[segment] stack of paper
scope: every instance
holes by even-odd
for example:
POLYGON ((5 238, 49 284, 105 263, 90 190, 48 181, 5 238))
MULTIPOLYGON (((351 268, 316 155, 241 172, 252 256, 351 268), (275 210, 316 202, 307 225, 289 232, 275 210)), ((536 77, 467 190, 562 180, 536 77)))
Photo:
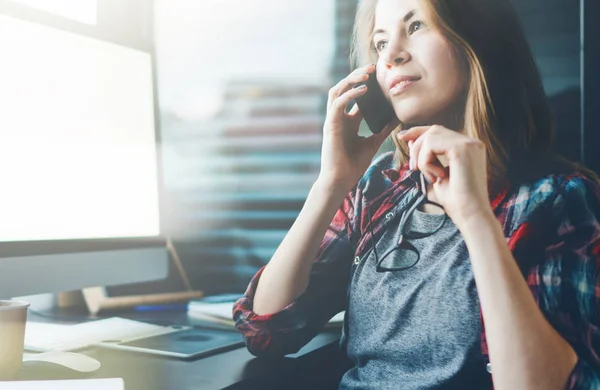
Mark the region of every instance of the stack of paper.
POLYGON ((232 327, 234 326, 234 322, 232 318, 233 302, 217 303, 210 303, 198 301, 191 301, 188 305, 188 316, 192 318, 232 327))
MULTIPOLYGON (((234 322, 232 318, 233 302, 215 303, 204 302, 200 300, 191 301, 188 306, 188 316, 197 319, 214 323, 234 327, 234 322)), ((338 327, 342 325, 344 317, 344 312, 341 312, 330 319, 326 326, 327 327, 338 327)))

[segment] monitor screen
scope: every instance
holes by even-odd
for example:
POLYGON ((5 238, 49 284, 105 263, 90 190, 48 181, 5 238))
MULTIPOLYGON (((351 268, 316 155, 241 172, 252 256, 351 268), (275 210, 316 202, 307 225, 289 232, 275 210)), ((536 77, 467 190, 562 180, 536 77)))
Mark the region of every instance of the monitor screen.
POLYGON ((0 242, 149 237, 159 236, 159 204, 152 62, 150 53, 0 14, 0 193, 0 242))

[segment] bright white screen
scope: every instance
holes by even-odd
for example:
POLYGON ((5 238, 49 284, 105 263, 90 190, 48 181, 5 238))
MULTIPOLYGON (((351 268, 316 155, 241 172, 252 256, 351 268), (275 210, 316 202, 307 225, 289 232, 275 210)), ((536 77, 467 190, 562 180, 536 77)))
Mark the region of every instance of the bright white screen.
POLYGON ((10 0, 28 6, 37 8, 47 12, 84 23, 95 25, 97 24, 97 9, 98 7, 97 0, 10 0))
POLYGON ((159 217, 151 58, 147 53, 0 15, 0 241, 16 241, 155 236, 159 234, 159 217))

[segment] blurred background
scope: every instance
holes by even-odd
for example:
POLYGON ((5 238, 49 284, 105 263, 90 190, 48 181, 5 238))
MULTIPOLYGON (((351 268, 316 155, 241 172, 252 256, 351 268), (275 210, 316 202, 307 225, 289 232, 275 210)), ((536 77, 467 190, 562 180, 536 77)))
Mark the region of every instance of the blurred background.
MULTIPOLYGON (((356 0, 305 0, 301 2, 270 0, 156 0, 154 13, 163 150, 168 206, 165 221, 195 288, 214 293, 243 291, 253 274, 268 261, 296 217, 319 168, 321 135, 328 89, 349 73, 348 48, 356 4, 356 0)), ((585 31, 589 45, 598 45, 598 31, 589 20, 600 21, 589 14, 596 5, 587 6, 587 17, 583 11, 585 1, 559 0, 514 0, 538 63, 558 124, 558 149, 570 158, 583 161, 585 145, 599 145, 597 135, 582 133, 583 122, 591 118, 592 113, 583 114, 582 96, 597 97, 597 80, 591 71, 584 77, 584 69, 592 69, 593 53, 584 58, 581 44, 585 31)), ((598 172, 592 147, 585 162, 598 172)))
MULTIPOLYGON (((0 4, 15 14, 51 25, 57 24, 75 31, 133 47, 153 48, 155 53, 164 191, 162 195, 162 229, 173 241, 194 288, 211 294, 243 291, 256 271, 268 261, 294 221, 319 170, 321 137, 328 89, 350 72, 348 53, 357 0, 304 0, 300 2, 267 0, 0 0, 0 4)), ((600 122, 600 28, 600 1, 594 0, 511 0, 519 13, 538 64, 558 127, 557 151, 572 159, 581 161, 600 173, 600 133, 595 130, 600 122)), ((386 143, 381 151, 391 150, 391 143, 386 143)))

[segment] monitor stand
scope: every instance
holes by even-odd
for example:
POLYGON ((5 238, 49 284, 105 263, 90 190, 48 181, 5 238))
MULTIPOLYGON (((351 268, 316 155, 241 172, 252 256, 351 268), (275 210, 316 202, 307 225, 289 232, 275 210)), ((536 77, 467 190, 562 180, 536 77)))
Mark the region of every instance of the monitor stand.
POLYGON ((170 256, 172 263, 170 268, 174 270, 173 275, 169 275, 169 284, 175 284, 180 291, 169 292, 161 293, 151 292, 136 294, 131 294, 131 288, 128 295, 111 295, 109 290, 103 287, 82 288, 82 292, 84 300, 89 312, 94 315, 102 311, 121 310, 144 305, 160 305, 187 302, 193 299, 201 298, 204 294, 199 290, 193 290, 182 263, 171 239, 167 237, 166 244, 166 248, 170 256))

